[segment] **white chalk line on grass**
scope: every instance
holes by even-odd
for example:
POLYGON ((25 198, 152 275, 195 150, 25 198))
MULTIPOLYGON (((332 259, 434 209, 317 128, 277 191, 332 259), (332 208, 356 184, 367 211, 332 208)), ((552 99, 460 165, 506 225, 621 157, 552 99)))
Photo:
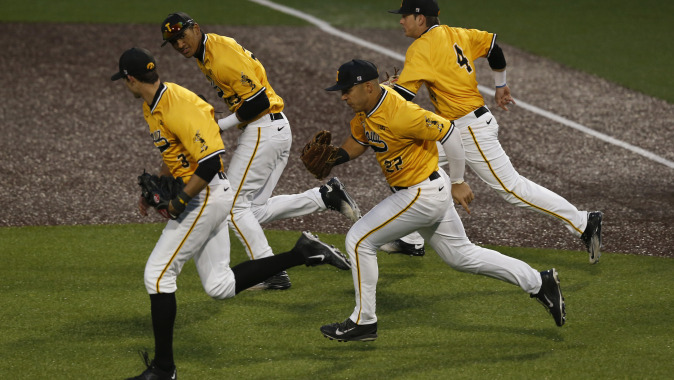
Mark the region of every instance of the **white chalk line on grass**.
MULTIPOLYGON (((384 47, 364 40, 335 28, 325 21, 308 14, 292 8, 266 0, 248 0, 250 1, 296 17, 304 20, 314 25, 323 31, 337 37, 369 49, 402 62, 405 60, 405 56, 384 47)), ((535 106, 516 99, 517 106, 579 131, 603 141, 628 150, 673 169, 674 169, 674 161, 668 160, 642 148, 635 146, 612 137, 535 106)), ((493 89, 479 85, 478 88, 481 92, 491 96, 495 93, 493 89)))

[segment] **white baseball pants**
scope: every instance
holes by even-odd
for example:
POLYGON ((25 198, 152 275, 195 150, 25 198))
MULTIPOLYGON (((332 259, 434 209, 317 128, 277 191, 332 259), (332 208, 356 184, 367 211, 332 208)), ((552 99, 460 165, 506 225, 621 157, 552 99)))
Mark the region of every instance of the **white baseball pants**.
MULTIPOLYGON (((498 137, 499 126, 496 119, 491 112, 487 112, 478 118, 472 112, 467 115, 454 121, 455 126, 460 130, 466 156, 466 163, 477 175, 508 203, 556 218, 576 237, 580 237, 587 224, 587 211, 580 211, 563 197, 535 183, 520 175, 513 166, 507 155, 501 146, 498 137)), ((441 146, 438 147, 441 153, 440 165, 446 167, 447 161, 441 146)))
POLYGON ((473 244, 467 237, 460 219, 453 205, 448 187, 445 180, 446 174, 441 172, 442 177, 431 181, 427 179, 417 185, 395 192, 378 204, 353 225, 346 237, 346 249, 352 264, 352 272, 354 284, 356 305, 350 318, 358 324, 370 324, 376 322, 376 287, 378 278, 377 247, 415 231, 419 232, 448 265, 457 270, 496 278, 519 286, 527 293, 534 294, 539 291, 542 283, 539 272, 521 261, 473 244))
POLYGON ((251 259, 267 257, 273 254, 260 224, 276 220, 305 215, 318 211, 323 211, 327 209, 322 200, 318 187, 311 189, 299 194, 271 196, 287 163, 292 142, 291 128, 287 118, 281 113, 284 117, 273 120, 269 114, 246 126, 239 137, 228 170, 227 175, 235 191, 235 198, 230 214, 230 226, 245 248, 246 252, 251 259))
POLYGON ((203 288, 209 296, 220 300, 235 296, 235 278, 230 266, 230 242, 226 219, 233 200, 233 191, 228 181, 216 175, 209 185, 189 202, 184 212, 175 220, 168 221, 146 264, 144 278, 146 288, 149 294, 172 293, 177 290, 177 278, 186 262, 193 257, 203 288))

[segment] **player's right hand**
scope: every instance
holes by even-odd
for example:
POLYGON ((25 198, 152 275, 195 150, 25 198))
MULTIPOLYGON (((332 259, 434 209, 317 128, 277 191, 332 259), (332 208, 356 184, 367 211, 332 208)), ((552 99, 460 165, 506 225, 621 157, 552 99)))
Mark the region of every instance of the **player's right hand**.
POLYGON ((495 93, 495 101, 499 107, 507 111, 508 111, 507 104, 511 104, 515 105, 516 104, 514 100, 511 95, 510 88, 507 85, 503 87, 496 88, 495 93))
POLYGON ((468 206, 474 199, 474 195, 468 183, 464 182, 460 184, 451 184, 451 191, 452 197, 455 202, 459 204, 470 214, 470 210, 468 206))

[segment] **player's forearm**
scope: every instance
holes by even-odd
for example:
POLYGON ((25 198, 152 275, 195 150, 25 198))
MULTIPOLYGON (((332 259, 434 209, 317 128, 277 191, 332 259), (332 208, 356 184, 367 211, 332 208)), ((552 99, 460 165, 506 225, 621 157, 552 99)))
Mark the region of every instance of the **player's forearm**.
POLYGON ((192 175, 183 190, 190 199, 197 195, 210 183, 205 180, 197 175, 192 175))
POLYGON ((348 160, 352 160, 363 154, 367 148, 357 142, 350 136, 342 145, 340 148, 348 155, 348 160))
POLYGON ((169 211, 172 215, 177 216, 183 212, 190 200, 206 188, 212 179, 221 168, 221 164, 219 156, 214 156, 199 163, 197 168, 181 192, 173 199, 169 203, 169 211))
POLYGON ((460 131, 456 128, 453 128, 448 137, 441 143, 449 163, 449 174, 451 183, 462 183, 464 179, 465 165, 465 153, 461 139, 460 131))
POLYGON ((270 106, 270 102, 263 88, 259 93, 244 101, 237 111, 225 118, 218 120, 218 124, 221 130, 223 131, 247 122, 254 119, 260 115, 269 112, 270 106))
POLYGON ((191 199, 202 191, 209 183, 195 174, 190 179, 181 192, 173 199, 169 203, 168 212, 175 217, 176 217, 182 213, 191 199))

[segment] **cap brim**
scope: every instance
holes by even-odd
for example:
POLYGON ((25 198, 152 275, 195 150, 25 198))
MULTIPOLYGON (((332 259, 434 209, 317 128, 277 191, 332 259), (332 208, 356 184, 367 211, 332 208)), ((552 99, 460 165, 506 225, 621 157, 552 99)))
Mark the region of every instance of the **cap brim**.
MULTIPOLYGON (((165 40, 164 41, 161 46, 162 47, 166 45, 168 43, 170 43, 178 39, 183 36, 187 27, 185 27, 177 34, 165 40)), ((190 26, 192 26, 191 24, 190 26)))
POLYGON ((122 72, 118 72, 111 76, 111 81, 115 81, 121 79, 125 76, 122 72))
POLYGON ((391 10, 387 11, 390 13, 397 14, 403 14, 402 9, 398 9, 396 10, 391 10))
POLYGON ((167 43, 171 43, 171 42, 176 40, 182 35, 179 35, 175 36, 165 40, 164 41, 161 45, 161 47, 164 47, 167 43))

